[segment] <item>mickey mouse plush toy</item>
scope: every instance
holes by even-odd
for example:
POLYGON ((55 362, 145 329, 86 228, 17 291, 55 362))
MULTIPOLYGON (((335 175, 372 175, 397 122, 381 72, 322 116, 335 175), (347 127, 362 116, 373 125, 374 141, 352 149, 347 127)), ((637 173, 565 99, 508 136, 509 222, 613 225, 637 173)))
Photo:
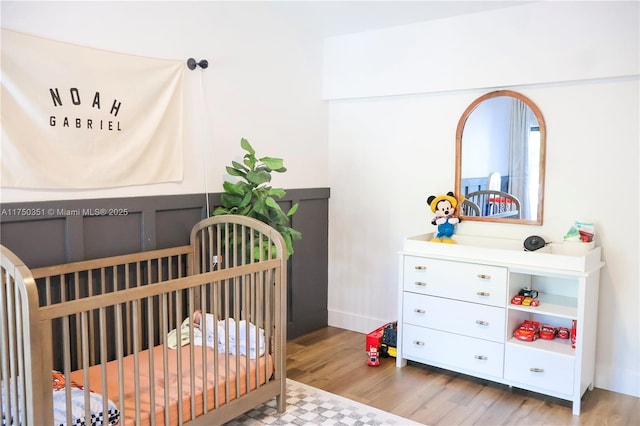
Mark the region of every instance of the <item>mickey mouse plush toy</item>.
POLYGON ((427 202, 435 216, 431 222, 432 225, 437 225, 438 233, 431 241, 433 242, 454 243, 456 242, 451 238, 455 229, 455 224, 459 223, 460 221, 456 214, 457 205, 462 202, 464 198, 459 201, 455 198, 453 192, 449 192, 445 195, 433 196, 434 195, 428 197, 427 202))

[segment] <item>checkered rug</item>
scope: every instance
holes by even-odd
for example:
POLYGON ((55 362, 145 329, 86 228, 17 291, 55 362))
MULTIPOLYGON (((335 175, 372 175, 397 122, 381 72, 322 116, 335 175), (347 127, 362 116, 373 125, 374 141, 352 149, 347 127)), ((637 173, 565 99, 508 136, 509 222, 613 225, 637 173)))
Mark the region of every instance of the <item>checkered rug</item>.
POLYGON ((309 426, 313 425, 332 426, 351 426, 372 425, 407 426, 420 424, 409 420, 316 388, 292 380, 287 378, 287 407, 285 412, 281 414, 277 413, 275 399, 264 404, 225 424, 227 426, 264 425, 291 426, 309 426))

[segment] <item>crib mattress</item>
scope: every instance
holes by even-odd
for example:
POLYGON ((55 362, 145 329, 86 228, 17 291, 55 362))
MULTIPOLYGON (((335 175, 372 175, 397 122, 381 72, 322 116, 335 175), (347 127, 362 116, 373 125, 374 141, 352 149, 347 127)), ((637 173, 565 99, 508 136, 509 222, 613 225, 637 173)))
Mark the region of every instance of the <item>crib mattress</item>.
MULTIPOLYGON (((204 414, 204 382, 207 388, 207 411, 224 404, 247 392, 247 375, 249 379, 249 389, 256 389, 256 378, 263 385, 273 372, 273 363, 271 355, 262 356, 256 360, 250 360, 248 370, 246 357, 227 356, 223 353, 217 354, 218 362, 216 370, 214 349, 206 347, 198 346, 185 345, 176 350, 169 348, 166 366, 168 373, 165 377, 164 348, 160 346, 139 353, 137 363, 133 355, 125 357, 122 362, 123 376, 123 404, 120 403, 120 396, 118 370, 118 360, 112 361, 106 364, 107 397, 117 405, 124 425, 137 425, 135 400, 136 376, 137 371, 140 400, 140 425, 165 425, 165 416, 169 416, 168 424, 177 424, 180 413, 184 422, 204 414), (193 348, 195 377, 193 384, 189 375, 191 359, 191 348, 193 348), (207 381, 204 381, 204 361, 206 357, 207 381), (182 393, 178 393, 178 383, 182 381, 182 393), (181 365, 178 364, 178 351, 181 351, 181 365), (228 372, 224 359, 228 359, 228 372), (152 418, 152 410, 155 414, 155 419, 152 418), (153 381, 150 377, 153 370, 153 381)), ((82 370, 71 373, 71 379, 97 392, 102 391, 102 373, 100 364, 89 368, 89 383, 84 383, 82 370)))

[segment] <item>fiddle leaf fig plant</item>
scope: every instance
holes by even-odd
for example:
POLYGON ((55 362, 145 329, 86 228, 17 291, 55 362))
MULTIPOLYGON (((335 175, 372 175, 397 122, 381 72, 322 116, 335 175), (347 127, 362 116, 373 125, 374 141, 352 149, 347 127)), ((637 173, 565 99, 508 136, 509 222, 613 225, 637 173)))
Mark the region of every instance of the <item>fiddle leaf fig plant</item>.
POLYGON ((224 192, 220 195, 221 205, 214 210, 213 215, 235 214, 251 217, 261 221, 271 226, 281 234, 286 244, 287 257, 294 253, 292 240, 298 240, 302 238, 302 234, 290 226, 290 217, 298 210, 298 202, 285 213, 275 199, 285 197, 286 193, 282 188, 274 188, 270 186, 272 172, 282 173, 286 172, 283 159, 279 158, 267 157, 258 158, 254 149, 246 139, 241 138, 241 147, 246 153, 243 158, 243 162, 232 161, 226 168, 228 174, 238 178, 237 182, 224 181, 223 186, 224 192))

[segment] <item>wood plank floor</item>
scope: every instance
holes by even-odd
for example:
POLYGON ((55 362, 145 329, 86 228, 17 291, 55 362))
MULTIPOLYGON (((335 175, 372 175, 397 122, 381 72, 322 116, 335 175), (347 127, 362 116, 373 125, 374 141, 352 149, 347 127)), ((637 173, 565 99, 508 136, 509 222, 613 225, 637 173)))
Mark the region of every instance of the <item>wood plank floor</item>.
POLYGON ((622 425, 640 426, 640 399, 600 389, 588 390, 583 398, 581 416, 573 416, 570 402, 443 370, 414 363, 400 369, 395 368, 395 358, 382 359, 379 367, 368 367, 365 350, 365 335, 337 328, 327 327, 289 341, 287 345, 287 377, 292 379, 430 426, 443 425, 622 425))

